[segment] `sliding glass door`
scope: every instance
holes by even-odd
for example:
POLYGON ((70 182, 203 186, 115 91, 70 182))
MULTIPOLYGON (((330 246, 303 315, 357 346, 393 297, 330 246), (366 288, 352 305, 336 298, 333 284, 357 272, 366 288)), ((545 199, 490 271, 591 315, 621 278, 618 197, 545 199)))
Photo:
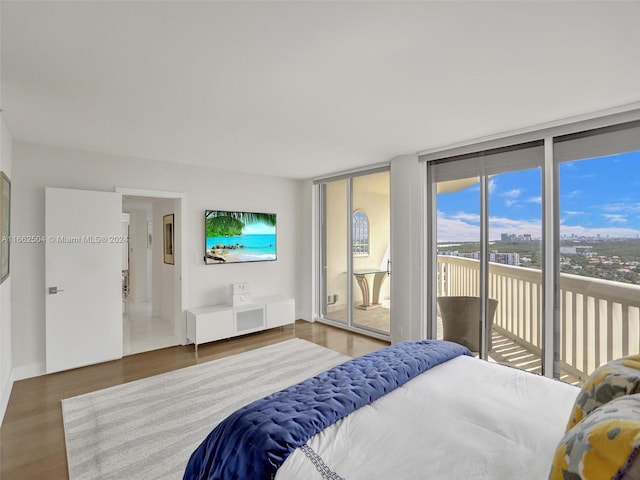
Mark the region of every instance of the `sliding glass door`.
POLYGON ((436 258, 432 265, 435 270, 436 322, 434 329, 436 337, 464 344, 482 358, 487 358, 531 371, 541 372, 541 324, 542 276, 541 267, 542 209, 542 167, 544 154, 541 142, 529 144, 430 163, 429 174, 432 196, 432 214, 436 218, 433 242, 436 258), (524 348, 525 341, 530 348, 524 348))
POLYGON ((331 182, 327 182, 322 185, 323 197, 323 211, 324 215, 323 224, 324 236, 323 234, 322 277, 322 282, 324 294, 321 298, 321 313, 323 317, 346 325, 350 323, 349 294, 349 283, 346 273, 349 269, 349 262, 348 251, 346 247, 348 241, 349 217, 348 213, 349 183, 345 178, 331 182))
POLYGON ((559 315, 558 362, 570 381, 575 378, 582 380, 601 364, 613 359, 640 352, 640 125, 636 123, 601 129, 585 134, 563 136, 556 139, 554 150, 558 176, 559 220, 559 315))
POLYGON ((436 223, 428 231, 430 316, 432 336, 469 344, 482 357, 580 385, 596 367, 612 359, 640 352, 640 159, 640 121, 619 122, 604 117, 602 127, 580 130, 578 125, 545 130, 538 141, 534 133, 525 135, 527 143, 429 160, 427 186, 427 224, 436 223))
POLYGON ((436 228, 437 262, 437 304, 438 310, 436 332, 436 339, 446 339, 462 343, 475 351, 480 351, 478 337, 480 330, 481 304, 475 298, 480 298, 480 278, 481 210, 480 177, 466 174, 461 170, 455 179, 437 181, 436 207, 437 211, 436 228), (456 321, 465 310, 477 320, 477 324, 467 328, 456 321), (447 320, 443 325, 443 317, 447 320))
POLYGON ((390 331, 390 197, 388 169, 372 172, 319 182, 321 219, 320 304, 321 320, 368 332, 386 336, 390 331))

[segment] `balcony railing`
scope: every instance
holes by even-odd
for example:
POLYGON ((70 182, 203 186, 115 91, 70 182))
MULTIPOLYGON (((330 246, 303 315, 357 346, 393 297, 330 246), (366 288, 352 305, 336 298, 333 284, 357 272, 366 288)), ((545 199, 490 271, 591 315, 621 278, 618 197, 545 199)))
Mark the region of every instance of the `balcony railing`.
MULTIPOLYGON (((640 286, 568 274, 561 274, 560 285, 560 315, 559 338, 560 369, 582 381, 599 365, 615 358, 630 354, 640 353, 640 286)), ((489 297, 499 301, 494 321, 494 331, 518 344, 534 355, 540 357, 542 344, 542 274, 540 270, 493 263, 489 263, 489 278, 488 287, 489 297)), ((475 296, 479 294, 479 261, 467 258, 438 255, 438 295, 452 295, 475 296)))

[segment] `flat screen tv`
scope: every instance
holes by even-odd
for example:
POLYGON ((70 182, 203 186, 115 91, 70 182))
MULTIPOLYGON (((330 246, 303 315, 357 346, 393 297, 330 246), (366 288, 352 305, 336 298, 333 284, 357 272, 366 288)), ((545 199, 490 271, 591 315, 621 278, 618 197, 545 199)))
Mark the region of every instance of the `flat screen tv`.
POLYGON ((276 214, 270 213, 212 210, 205 210, 205 255, 204 259, 206 264, 220 264, 250 262, 275 261, 277 257, 276 240, 276 214))

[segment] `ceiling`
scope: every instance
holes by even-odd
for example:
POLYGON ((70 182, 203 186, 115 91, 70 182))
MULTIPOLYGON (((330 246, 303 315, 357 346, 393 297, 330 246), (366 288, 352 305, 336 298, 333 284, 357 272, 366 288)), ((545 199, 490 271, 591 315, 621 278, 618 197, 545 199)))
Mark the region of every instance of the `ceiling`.
POLYGON ((395 156, 640 101, 640 2, 241 2, 135 1, 39 2, 1 1, 1 103, 3 117, 14 139, 124 155, 293 178, 308 178, 385 162, 395 156))

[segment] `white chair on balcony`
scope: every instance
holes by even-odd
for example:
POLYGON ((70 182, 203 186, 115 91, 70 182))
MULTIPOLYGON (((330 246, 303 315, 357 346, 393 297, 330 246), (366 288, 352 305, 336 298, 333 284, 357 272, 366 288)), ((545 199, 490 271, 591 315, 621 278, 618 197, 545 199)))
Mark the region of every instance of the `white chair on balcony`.
MULTIPOLYGON (((437 298, 437 301, 442 321, 443 333, 443 339, 461 344, 473 352, 480 352, 480 334, 481 306, 479 297, 467 296, 444 296, 437 298)), ((494 299, 487 299, 487 318, 486 325, 487 353, 492 349, 492 335, 493 323, 498 301, 494 299)))

